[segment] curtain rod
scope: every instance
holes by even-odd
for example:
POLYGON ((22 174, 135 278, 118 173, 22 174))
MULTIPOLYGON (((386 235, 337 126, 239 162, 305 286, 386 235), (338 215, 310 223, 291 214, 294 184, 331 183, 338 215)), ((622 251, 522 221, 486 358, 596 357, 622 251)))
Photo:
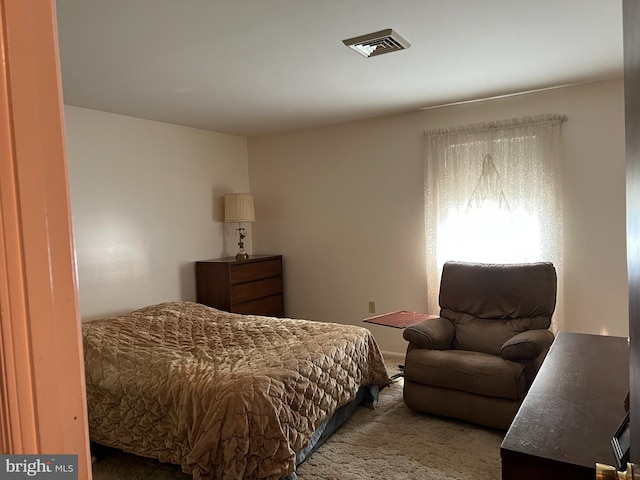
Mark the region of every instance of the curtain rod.
POLYGON ((444 128, 435 129, 424 131, 424 135, 429 138, 455 135, 462 134, 482 133, 486 132, 528 127, 554 125, 560 124, 567 121, 567 116, 563 114, 544 114, 539 116, 509 119, 484 123, 480 123, 444 128))

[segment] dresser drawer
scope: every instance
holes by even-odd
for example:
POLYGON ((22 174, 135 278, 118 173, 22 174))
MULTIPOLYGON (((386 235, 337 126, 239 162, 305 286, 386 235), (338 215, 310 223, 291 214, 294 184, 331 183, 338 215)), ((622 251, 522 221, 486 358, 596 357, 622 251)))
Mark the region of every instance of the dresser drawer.
POLYGON ((247 302, 247 301, 282 293, 283 289, 283 284, 282 277, 278 276, 261 280, 232 285, 231 290, 231 302, 233 306, 239 303, 247 302))
POLYGON ((284 314, 283 295, 272 295, 274 296, 265 297, 257 300, 251 301, 236 305, 231 308, 232 312, 244 314, 250 314, 268 316, 283 316, 284 314))
POLYGON ((230 271, 230 283, 234 284, 277 276, 282 276, 282 264, 280 259, 274 259, 274 260, 246 263, 240 263, 232 265, 230 271))
POLYGON ((196 262, 196 298, 197 302, 227 311, 245 314, 253 314, 269 316, 284 316, 284 291, 282 261, 282 255, 255 255, 246 260, 238 260, 232 257, 226 258, 200 261, 196 262))

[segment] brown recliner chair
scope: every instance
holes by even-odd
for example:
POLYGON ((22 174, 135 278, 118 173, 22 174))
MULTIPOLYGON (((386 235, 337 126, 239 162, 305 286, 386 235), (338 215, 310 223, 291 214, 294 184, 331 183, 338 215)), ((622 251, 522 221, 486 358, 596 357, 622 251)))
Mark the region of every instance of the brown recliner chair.
POLYGON ((443 267, 439 297, 440 317, 421 322, 405 329, 402 335, 409 343, 405 360, 403 394, 406 405, 413 410, 456 418, 500 429, 508 429, 554 339, 554 335, 548 330, 556 304, 557 276, 552 263, 512 264, 479 264, 448 261, 443 267))

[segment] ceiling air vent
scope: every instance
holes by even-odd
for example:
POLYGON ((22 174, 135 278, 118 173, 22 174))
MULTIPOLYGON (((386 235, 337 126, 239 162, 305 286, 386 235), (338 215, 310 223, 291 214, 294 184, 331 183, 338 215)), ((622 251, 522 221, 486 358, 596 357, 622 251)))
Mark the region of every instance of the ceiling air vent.
POLYGON ((344 44, 365 57, 369 57, 406 49, 410 47, 410 44, 398 34, 391 29, 386 29, 373 33, 348 39, 343 41, 344 44))

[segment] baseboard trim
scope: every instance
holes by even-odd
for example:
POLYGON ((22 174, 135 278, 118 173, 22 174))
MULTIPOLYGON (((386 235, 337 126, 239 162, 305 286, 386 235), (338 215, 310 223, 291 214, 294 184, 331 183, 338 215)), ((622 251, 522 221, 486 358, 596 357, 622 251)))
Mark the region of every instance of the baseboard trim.
POLYGON ((405 356, 405 354, 404 352, 400 353, 396 352, 386 351, 381 350, 382 355, 385 357, 401 357, 403 360, 405 356))

